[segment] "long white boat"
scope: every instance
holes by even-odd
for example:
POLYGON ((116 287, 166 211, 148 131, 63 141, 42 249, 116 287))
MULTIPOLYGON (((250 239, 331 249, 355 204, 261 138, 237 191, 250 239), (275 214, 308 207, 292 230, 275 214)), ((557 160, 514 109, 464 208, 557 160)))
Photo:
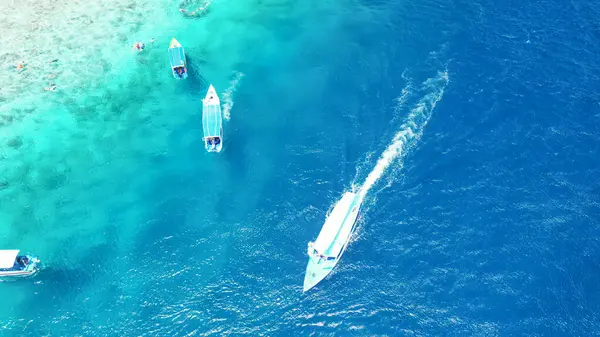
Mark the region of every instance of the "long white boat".
POLYGON ((223 144, 222 112, 221 110, 220 101, 215 89, 211 84, 203 101, 202 119, 205 147, 208 152, 220 152, 222 148, 223 144))
POLYGON ((39 267, 39 259, 33 256, 27 255, 19 255, 19 250, 0 250, 0 277, 15 276, 28 276, 33 274, 38 271, 39 267))
POLYGON ((313 242, 309 242, 308 247, 308 253, 309 259, 305 275, 303 291, 307 291, 316 285, 328 275, 338 263, 348 244, 355 227, 362 201, 362 196, 356 193, 346 192, 338 202, 326 220, 317 239, 313 242))

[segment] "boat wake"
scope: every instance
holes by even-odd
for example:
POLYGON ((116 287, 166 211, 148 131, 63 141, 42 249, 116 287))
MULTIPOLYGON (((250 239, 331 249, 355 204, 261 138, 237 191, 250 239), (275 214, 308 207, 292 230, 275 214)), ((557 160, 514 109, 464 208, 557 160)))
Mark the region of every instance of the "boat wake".
POLYGON ((244 74, 240 72, 236 72, 236 73, 233 79, 230 83, 230 85, 224 92, 222 97, 223 105, 222 107, 223 111, 223 115, 226 120, 230 120, 230 112, 234 104, 232 96, 236 89, 239 82, 243 78, 244 74))
MULTIPOLYGON (((416 142, 421 136, 429 120, 436 105, 441 99, 447 84, 449 81, 447 71, 442 72, 438 72, 437 76, 430 78, 423 82, 419 91, 426 93, 415 105, 411 110, 408 116, 398 132, 396 133, 391 142, 379 158, 374 168, 369 174, 360 188, 359 193, 363 199, 369 191, 382 176, 388 168, 396 159, 401 158, 406 154, 407 150, 414 146, 416 142)), ((408 87, 403 90, 401 95, 397 100, 398 104, 395 109, 398 112, 403 109, 408 97, 408 93, 412 85, 409 83, 408 87)))

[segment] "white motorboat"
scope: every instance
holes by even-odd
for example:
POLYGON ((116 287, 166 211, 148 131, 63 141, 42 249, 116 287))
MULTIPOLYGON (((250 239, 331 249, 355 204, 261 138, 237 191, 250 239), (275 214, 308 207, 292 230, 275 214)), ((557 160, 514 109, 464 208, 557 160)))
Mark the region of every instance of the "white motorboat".
POLYGON ((306 291, 312 288, 327 276, 338 263, 347 246, 355 227, 362 202, 362 196, 356 193, 346 192, 335 206, 333 210, 326 220, 317 239, 313 242, 309 242, 308 247, 308 253, 309 259, 306 271, 303 290, 306 291))
POLYGON ((39 270, 39 259, 36 257, 28 255, 19 255, 20 250, 0 250, 0 277, 30 276, 39 270))

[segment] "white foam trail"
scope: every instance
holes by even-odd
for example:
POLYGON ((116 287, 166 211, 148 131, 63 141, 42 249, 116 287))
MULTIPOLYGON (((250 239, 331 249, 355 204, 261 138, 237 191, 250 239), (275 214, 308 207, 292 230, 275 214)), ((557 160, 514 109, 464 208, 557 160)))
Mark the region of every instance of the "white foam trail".
POLYGON ((230 120, 230 112, 234 104, 232 96, 238 84, 244 75, 244 74, 240 72, 236 72, 236 74, 232 81, 230 82, 230 86, 226 89, 223 95, 223 114, 226 120, 230 120))
POLYGON ((397 98, 396 99, 397 104, 396 109, 397 110, 403 106, 408 98, 413 88, 412 80, 408 77, 406 76, 406 72, 405 70, 402 74, 402 78, 407 82, 406 86, 402 89, 401 96, 397 98))
MULTIPOLYGON (((421 136, 425 127, 427 124, 437 103, 441 100, 446 86, 449 81, 447 71, 437 73, 439 75, 429 79, 422 83, 422 88, 428 92, 424 97, 419 100, 408 116, 406 121, 395 135, 391 143, 382 154, 372 171, 368 175, 359 192, 363 199, 373 186, 381 177, 390 164, 397 158, 404 155, 407 149, 411 147, 421 136)), ((397 109, 401 108, 406 99, 406 94, 403 89, 402 95, 398 100, 398 104, 397 109)))
MULTIPOLYGON (((405 75, 406 71, 402 73, 402 78, 407 82, 405 86, 402 90, 400 96, 395 99, 396 104, 394 117, 390 121, 390 125, 395 125, 398 118, 399 113, 408 99, 412 94, 413 85, 412 80, 405 75)), ((351 189, 353 191, 360 190, 360 186, 358 180, 362 175, 362 170, 360 165, 355 172, 355 176, 352 182, 351 189)), ((371 162, 374 152, 371 151, 366 154, 365 163, 371 162)))

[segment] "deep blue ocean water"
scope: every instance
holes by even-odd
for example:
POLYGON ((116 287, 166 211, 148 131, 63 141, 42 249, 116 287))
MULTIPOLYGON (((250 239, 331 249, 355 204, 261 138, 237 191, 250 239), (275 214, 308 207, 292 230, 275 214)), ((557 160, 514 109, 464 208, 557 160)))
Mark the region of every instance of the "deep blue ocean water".
POLYGON ((194 19, 181 17, 176 2, 145 1, 131 10, 143 13, 143 25, 118 26, 126 19, 114 20, 123 44, 105 46, 121 58, 98 63, 110 74, 70 88, 64 79, 56 93, 35 93, 36 100, 17 108, 17 96, 3 97, 4 109, 18 117, 3 117, 0 205, 2 245, 39 255, 45 266, 35 278, 0 283, 0 336, 214 336, 242 334, 272 336, 588 336, 600 334, 598 277, 600 194, 598 153, 600 134, 598 5, 590 2, 398 1, 360 1, 214 0, 207 15, 194 19), (362 188, 367 193, 357 232, 336 271, 313 290, 302 294, 307 242, 316 238, 328 212, 344 191, 362 188), (202 142, 201 101, 210 82, 217 88, 230 118, 225 124, 224 150, 219 155, 205 153, 202 142), (192 73, 187 81, 175 81, 169 73, 166 46, 173 35, 186 47, 192 73), (129 40, 157 38, 142 54, 129 55, 129 40))

